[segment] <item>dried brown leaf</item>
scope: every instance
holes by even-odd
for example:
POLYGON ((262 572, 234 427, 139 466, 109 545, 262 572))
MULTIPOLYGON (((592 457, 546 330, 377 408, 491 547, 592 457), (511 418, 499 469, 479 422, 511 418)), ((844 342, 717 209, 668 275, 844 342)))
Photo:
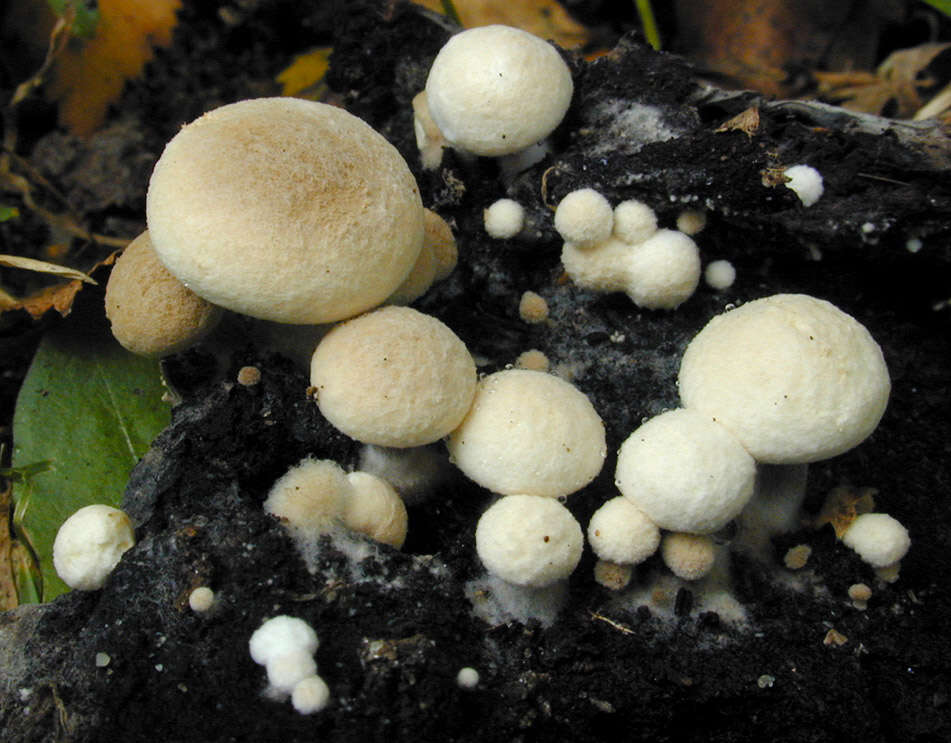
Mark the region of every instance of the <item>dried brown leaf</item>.
POLYGON ((740 131, 746 134, 749 138, 759 129, 760 123, 760 115, 758 107, 752 106, 733 117, 719 126, 714 132, 721 133, 731 131, 740 131))

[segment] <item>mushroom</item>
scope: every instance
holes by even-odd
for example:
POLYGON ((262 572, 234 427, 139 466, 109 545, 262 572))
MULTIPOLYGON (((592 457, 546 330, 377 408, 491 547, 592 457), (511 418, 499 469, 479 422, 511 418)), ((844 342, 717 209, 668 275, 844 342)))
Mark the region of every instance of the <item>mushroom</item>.
POLYGON ((58 529, 53 546, 53 564, 57 574, 71 588, 85 591, 96 590, 102 587, 124 553, 135 544, 134 532, 130 518, 123 511, 104 504, 93 504, 78 509, 58 529))
POLYGON ((606 454, 605 430, 600 417, 584 393, 566 381, 545 373, 523 369, 508 369, 488 375, 480 381, 470 409, 460 426, 451 433, 448 444, 451 459, 466 476, 493 492, 505 495, 567 496, 588 484, 601 470, 606 454))
POLYGON ((360 442, 389 447, 416 447, 439 440, 459 425, 469 408, 476 388, 476 369, 470 354, 461 340, 439 320, 407 307, 385 307, 339 325, 322 339, 313 355, 311 366, 311 380, 321 412, 339 430, 360 442))
POLYGON ((613 228, 614 236, 623 242, 632 245, 645 241, 657 231, 657 222, 656 215, 652 209, 641 201, 631 199, 622 202, 614 208, 614 224, 613 228))
POLYGON ((294 532, 306 536, 316 536, 332 530, 343 518, 346 497, 352 488, 345 472, 333 461, 308 458, 291 468, 273 484, 263 505, 265 511, 277 517, 294 532))
POLYGON ((592 188, 582 188, 569 193, 560 201, 554 215, 554 226, 562 239, 580 249, 590 248, 605 242, 611 235, 614 228, 614 211, 605 197, 592 188))
POLYGON ((661 556, 666 566, 678 577, 684 580, 691 581, 698 580, 710 573, 714 565, 716 556, 715 547, 712 539, 705 535, 678 533, 672 533, 665 535, 661 545, 661 556))
POLYGON ((896 565, 905 555, 910 547, 911 542, 907 529, 896 519, 886 513, 866 513, 858 516, 852 523, 842 537, 842 542, 852 549, 868 564, 879 569, 896 565))
POLYGON ((107 284, 105 295, 105 311, 114 336, 123 347, 138 355, 160 357, 179 352, 198 342, 214 329, 222 315, 221 309, 204 300, 186 287, 167 270, 157 258, 147 230, 133 240, 124 250, 114 265, 107 284))
POLYGON ((481 156, 500 156, 523 150, 548 136, 559 124, 567 111, 573 94, 573 82, 567 65, 554 47, 529 32, 502 25, 491 25, 466 30, 453 36, 442 48, 432 64, 425 87, 427 106, 432 119, 448 143, 457 148, 481 156))
POLYGON ((659 527, 673 531, 708 534, 718 531, 739 514, 753 495, 756 470, 755 463, 734 435, 708 417, 689 409, 675 409, 654 417, 635 430, 621 446, 616 469, 616 485, 625 496, 659 527))
POLYGON ((580 561, 583 548, 583 534, 580 526, 570 511, 555 499, 528 495, 510 495, 500 499, 483 514, 478 523, 475 536, 477 553, 488 571, 505 581, 517 586, 532 588, 542 588, 568 577, 580 561))
POLYGON ((524 207, 518 202, 512 199, 504 198, 497 200, 484 210, 483 217, 485 230, 489 236, 495 239, 508 239, 516 236, 523 229, 525 216, 524 207))
POLYGON ((885 411, 890 389, 889 375, 880 348, 863 325, 827 301, 804 295, 784 294, 757 300, 713 318, 691 341, 682 358, 678 381, 682 404, 727 428, 758 462, 782 464, 807 463, 832 457, 856 446, 873 431, 885 411))
POLYGON ((284 323, 315 324, 349 318, 382 303, 408 276, 422 248, 424 216, 418 189, 410 170, 396 149, 360 119, 334 106, 291 98, 264 98, 243 101, 214 109, 180 130, 167 145, 153 171, 147 196, 147 220, 151 239, 160 260, 182 283, 210 302, 247 315, 284 323))
POLYGON ((400 549, 405 541, 408 525, 408 517, 405 504, 393 487, 383 479, 367 472, 355 471, 346 476, 351 486, 344 499, 343 523, 349 530, 364 534, 376 541, 400 549))
POLYGON ((626 565, 634 565, 643 562, 657 550, 661 540, 660 529, 632 501, 622 496, 618 496, 602 504, 594 514, 589 522, 587 532, 588 540, 593 550, 601 561, 626 565))
POLYGON ((456 243, 448 224, 436 213, 428 209, 424 209, 424 236, 421 250, 409 275, 387 300, 388 304, 409 304, 424 294, 433 283, 445 279, 455 267, 458 259, 456 243))

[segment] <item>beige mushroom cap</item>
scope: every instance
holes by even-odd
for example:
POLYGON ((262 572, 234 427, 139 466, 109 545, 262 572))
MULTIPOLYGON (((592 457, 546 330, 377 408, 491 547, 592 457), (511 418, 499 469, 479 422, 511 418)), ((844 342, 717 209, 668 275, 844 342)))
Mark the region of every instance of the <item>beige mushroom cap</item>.
POLYGON ((483 514, 477 525, 475 537, 477 553, 486 569, 503 580, 514 585, 537 588, 545 587, 568 577, 578 564, 582 555, 584 539, 580 525, 568 509, 555 499, 526 495, 510 495, 500 499, 483 514))
POLYGON ((105 310, 115 337, 123 347, 139 355, 158 357, 184 350, 201 339, 215 327, 222 315, 221 309, 209 303, 188 289, 165 268, 158 258, 146 230, 129 244, 115 263, 106 288, 105 299, 105 310))
POLYGON ((520 151, 546 137, 558 126, 568 109, 573 91, 573 83, 569 69, 555 48, 540 38, 522 30, 502 25, 490 25, 466 30, 452 37, 442 48, 433 63, 426 84, 427 101, 431 116, 447 141, 454 146, 480 156, 498 156, 520 151))
POLYGON ((408 514, 404 503, 394 488, 383 479, 370 473, 357 471, 348 474, 347 478, 352 487, 345 499, 343 521, 348 529, 367 535, 374 540, 400 549, 405 541, 408 528, 408 514))
POLYGON ((423 210, 415 180, 398 151, 359 118, 329 105, 291 98, 251 99, 215 109, 183 128, 166 147, 153 172, 147 197, 147 222, 158 257, 179 280, 208 301, 244 314, 285 323, 314 324, 352 317, 383 302, 403 282, 417 259, 423 239, 423 210))
POLYGON ((888 402, 890 380, 881 349, 863 325, 827 301, 805 295, 785 294, 760 299, 713 318, 689 344, 682 359, 678 383, 683 405, 712 418, 732 432, 757 461, 778 464, 807 463, 832 457, 856 446, 876 428, 888 402))
POLYGON ((569 495, 588 484, 601 470, 606 453, 605 431, 600 417, 584 393, 566 381, 545 373, 523 369, 509 369, 489 375, 480 381, 471 409, 460 426, 452 432, 448 444, 452 460, 466 476, 493 492, 505 495, 523 494, 552 497, 569 495))
POLYGON ((345 500, 352 487, 346 474, 338 464, 330 460, 319 460, 308 458, 291 468, 273 484, 263 505, 265 511, 277 517, 292 531, 304 536, 313 537, 330 531, 341 522, 344 512, 345 500))
POLYGON ((407 307, 389 306, 336 326, 318 345, 311 362, 311 378, 321 412, 338 429, 352 438, 365 443, 398 448, 419 446, 439 440, 459 425, 471 405, 476 385, 476 367, 463 342, 441 321, 407 307))

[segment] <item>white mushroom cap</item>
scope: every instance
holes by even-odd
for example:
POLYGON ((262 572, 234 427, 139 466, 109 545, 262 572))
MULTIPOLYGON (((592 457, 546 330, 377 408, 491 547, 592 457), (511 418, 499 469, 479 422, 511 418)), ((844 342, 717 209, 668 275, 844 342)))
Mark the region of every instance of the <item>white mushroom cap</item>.
POLYGON ((614 211, 605 197, 592 188, 582 188, 569 193, 559 203, 554 215, 554 225, 561 238, 579 248, 588 248, 604 242, 611 236, 614 225, 614 211))
POLYGON ((265 665, 274 658, 297 651, 303 651, 312 656, 318 646, 318 638, 312 627, 304 620, 286 615, 279 615, 266 620, 252 634, 249 641, 249 651, 252 658, 258 665, 265 665))
POLYGON ((147 197, 147 220, 152 242, 161 261, 185 285, 210 302, 244 314, 285 323, 314 324, 348 318, 382 303, 403 281, 418 258, 423 236, 423 210, 415 180, 398 151, 364 122, 339 108, 293 98, 252 99, 214 109, 182 129, 167 145, 152 174, 147 197))
POLYGON ((568 108, 574 91, 570 70, 554 47, 528 32, 502 25, 491 25, 466 30, 452 37, 442 48, 433 63, 426 84, 427 103, 432 118, 447 141, 456 147, 480 156, 499 156, 519 151, 545 138, 559 125, 568 108))
POLYGON ((691 581, 700 579, 709 573, 715 563, 715 548, 712 539, 708 536, 704 535, 677 533, 665 534, 661 547, 661 555, 664 562, 673 573, 681 579, 691 581))
POLYGON ((357 471, 348 474, 347 478, 352 487, 345 499, 344 510, 344 525, 350 530, 362 533, 377 541, 400 549, 405 541, 408 525, 408 514, 404 503, 394 488, 381 478, 369 473, 357 471))
POLYGON ((777 464, 806 463, 829 458, 856 446, 874 430, 885 410, 891 385, 881 350, 864 326, 828 302, 805 295, 776 295, 749 303, 712 319, 689 344, 682 360, 678 379, 682 404, 718 421, 733 433, 757 461, 777 464))
POLYGON ((821 197, 824 191, 823 179, 819 171, 808 165, 798 164, 785 169, 783 173, 787 180, 785 186, 796 193, 804 207, 809 207, 815 204, 821 197))
POLYGON ((706 267, 704 271, 704 278, 708 286, 717 291, 722 291, 732 286, 736 278, 736 272, 735 268, 731 262, 724 259, 711 261, 706 267))
POLYGON ((737 516, 752 496, 755 478, 755 462, 736 439, 724 428, 698 412, 688 409, 676 409, 654 417, 635 430, 621 446, 616 469, 616 486, 660 528, 675 531, 697 533, 713 533, 737 516))
POLYGON ((663 229, 657 231, 643 242, 635 246, 627 260, 628 282, 625 291, 638 306, 650 309, 674 309, 692 296, 698 285, 701 273, 701 262, 697 246, 690 237, 679 231, 663 229))
POLYGON ((556 499, 527 495, 510 495, 500 499, 483 514, 478 523, 475 534, 477 553, 487 570, 507 582, 519 586, 541 588, 568 577, 580 561, 583 549, 583 536, 581 528, 574 516, 556 499))
POLYGON ((277 517, 294 531, 313 536, 330 531, 343 517, 346 496, 352 487, 341 467, 331 460, 317 460, 308 458, 290 469, 273 484, 263 505, 265 511, 277 517))
POLYGON ((619 495, 601 505, 593 515, 589 523, 587 531, 588 540, 595 554, 603 561, 621 564, 638 564, 654 554, 660 543, 661 537, 659 528, 630 500, 619 495))
POLYGON ((292 692, 291 701, 294 708, 300 714, 311 714, 323 710, 330 701, 330 691, 328 685, 320 676, 315 674, 299 681, 294 687, 292 692))
POLYGON ((335 328, 323 338, 314 353, 311 365, 311 380, 321 412, 340 431, 361 442, 390 447, 414 447, 439 440, 460 424, 472 401, 477 381, 475 365, 463 342, 445 325, 435 318, 406 307, 386 307, 349 321, 335 328))
POLYGON ((876 568, 884 568, 895 564, 903 558, 910 547, 911 541, 908 531, 899 521, 885 513, 864 513, 856 518, 842 537, 842 542, 855 551, 866 563, 876 568))
POLYGON ((657 221, 655 212, 645 203, 632 199, 621 202, 614 210, 614 224, 613 228, 614 236, 621 241, 631 245, 640 243, 652 236, 657 230, 657 221))
POLYGON ((516 236, 522 229, 524 225, 524 207, 518 202, 512 199, 505 198, 494 201, 483 213, 484 226, 488 235, 495 239, 507 239, 516 236))
POLYGON ((94 504, 77 509, 58 529, 53 546, 53 563, 58 576, 71 588, 82 590, 96 590, 102 587, 124 552, 135 544, 134 530, 130 519, 123 511, 103 504, 94 504))
POLYGON ((627 291, 630 279, 627 266, 634 247, 614 237, 609 237, 593 247, 583 247, 571 242, 564 243, 561 255, 561 261, 566 272, 575 284, 584 288, 602 292, 627 291))
POLYGON ((489 490, 504 495, 522 494, 553 497, 568 495, 587 485, 600 472, 606 453, 605 433, 603 423, 588 398, 570 383, 546 373, 521 369, 508 369, 487 376, 480 381, 470 410, 461 424, 450 436, 448 446, 452 460, 468 477, 489 490))
POLYGON ((285 653, 274 655, 267 660, 266 665, 268 680, 272 687, 280 692, 290 693, 300 681, 316 674, 317 668, 313 655, 304 648, 298 648, 285 653))
POLYGON ((111 324, 112 333, 123 347, 139 355, 158 357, 182 351, 202 339, 216 326, 222 315, 221 308, 214 306, 187 288, 165 268, 154 251, 147 230, 132 241, 117 260, 110 275, 105 292, 105 313, 111 324))

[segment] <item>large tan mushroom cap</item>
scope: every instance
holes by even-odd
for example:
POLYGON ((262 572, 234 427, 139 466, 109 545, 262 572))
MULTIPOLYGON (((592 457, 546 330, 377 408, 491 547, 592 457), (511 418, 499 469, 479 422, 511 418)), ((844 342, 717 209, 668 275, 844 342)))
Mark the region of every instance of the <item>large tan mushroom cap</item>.
POLYGON ((890 391, 889 375, 880 348, 863 325, 828 302, 805 295, 788 294, 762 298, 712 319, 687 347, 679 370, 679 390, 684 406, 707 415, 730 430, 757 461, 777 464, 808 463, 834 456, 855 447, 873 431, 884 412, 890 391))
POLYGON ((183 283, 210 302, 254 317, 286 323, 313 324, 348 318, 382 303, 405 279, 420 253, 423 231, 423 211, 416 182, 398 151, 359 118, 329 105, 289 98, 267 98, 244 101, 215 109, 183 128, 167 145, 152 174, 147 199, 147 218, 152 240, 160 259, 183 283))
POLYGON ((390 306, 367 314, 338 326, 321 341, 312 357, 311 378, 321 412, 340 431, 361 442, 390 447, 413 447, 437 441, 459 425, 470 406, 476 387, 476 367, 463 342, 439 320, 407 307, 390 306))
POLYGON ((105 299, 105 310, 115 337, 123 347, 139 355, 160 357, 178 352, 194 344, 214 328, 222 314, 221 309, 209 303, 188 289, 165 268, 156 255, 151 243, 148 232, 144 232, 129 244, 115 263, 106 288, 105 299))
POLYGON ((448 445, 452 460, 466 476, 489 490, 504 495, 566 496, 587 485, 601 471, 606 453, 605 431, 600 417, 584 393, 564 380, 542 372, 519 369, 511 369, 494 373, 481 380, 470 410, 462 424, 451 434, 448 445))
POLYGON ((426 83, 427 102, 432 118, 447 141, 459 148, 480 156, 498 156, 520 151, 547 137, 560 123, 569 106, 573 91, 573 83, 569 69, 555 48, 543 40, 525 31, 502 25, 492 25, 466 30, 452 37, 443 47, 434 61, 426 83))

